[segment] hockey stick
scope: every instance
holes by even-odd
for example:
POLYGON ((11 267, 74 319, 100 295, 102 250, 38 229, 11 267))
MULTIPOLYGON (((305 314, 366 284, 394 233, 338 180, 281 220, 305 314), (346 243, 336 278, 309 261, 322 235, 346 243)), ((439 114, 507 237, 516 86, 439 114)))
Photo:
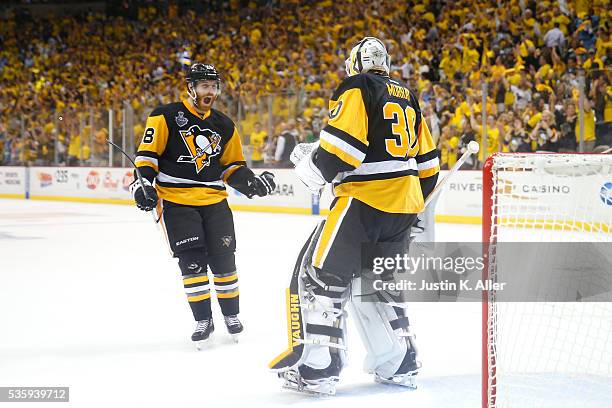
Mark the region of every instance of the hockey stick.
POLYGON ((479 151, 479 144, 475 141, 471 141, 468 145, 466 150, 449 171, 449 172, 435 187, 432 191, 427 198, 423 207, 427 207, 433 200, 435 196, 441 192, 444 186, 448 181, 460 168, 470 155, 475 154, 479 151))
MULTIPOLYGON (((106 141, 111 145, 120 151, 130 162, 133 166, 137 177, 139 181, 143 187, 143 192, 145 199, 150 200, 151 198, 147 193, 145 187, 144 189, 144 184, 143 179, 139 170, 135 163, 127 153, 120 147, 118 145, 107 139, 106 141)), ((161 220, 161 213, 159 218, 156 218, 154 213, 151 212, 153 219, 156 224, 161 220)))

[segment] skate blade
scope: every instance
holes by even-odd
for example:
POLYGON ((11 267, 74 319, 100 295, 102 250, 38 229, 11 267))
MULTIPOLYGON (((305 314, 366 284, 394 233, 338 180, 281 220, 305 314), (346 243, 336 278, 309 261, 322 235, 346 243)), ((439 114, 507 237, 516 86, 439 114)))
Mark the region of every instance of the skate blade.
POLYGON ((207 340, 202 340, 194 342, 195 344, 196 350, 199 351, 203 350, 206 346, 206 345, 209 341, 209 339, 205 339, 207 340))
POLYGON ((235 344, 239 343, 239 338, 240 338, 239 334, 232 334, 230 335, 232 339, 232 340, 235 344))
POLYGON ((304 383, 299 375, 292 371, 288 371, 283 373, 278 373, 279 377, 284 380, 282 388, 296 392, 310 395, 321 396, 326 396, 335 395, 336 391, 335 386, 339 379, 337 377, 333 379, 333 382, 323 382, 316 384, 304 383))
POLYGON ((395 379, 386 379, 375 375, 375 381, 376 383, 407 387, 411 389, 417 389, 416 376, 412 376, 407 376, 401 379, 393 380, 395 379))
POLYGON ((303 386, 304 387, 300 387, 296 384, 287 382, 282 385, 282 389, 287 389, 298 393, 316 396, 331 396, 335 395, 335 386, 331 386, 323 387, 319 386, 315 389, 303 386))

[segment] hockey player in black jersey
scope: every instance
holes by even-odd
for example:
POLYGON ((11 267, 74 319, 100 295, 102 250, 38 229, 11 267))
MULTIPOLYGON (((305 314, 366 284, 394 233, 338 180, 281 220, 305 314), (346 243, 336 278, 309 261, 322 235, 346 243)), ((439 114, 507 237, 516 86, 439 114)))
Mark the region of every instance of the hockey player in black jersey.
POLYGON ((207 339, 214 330, 212 318, 208 269, 211 268, 213 284, 229 334, 236 335, 244 329, 237 316, 239 312, 239 289, 234 255, 236 244, 232 213, 228 205, 225 184, 229 185, 250 198, 269 195, 275 188, 274 175, 268 171, 256 176, 246 165, 239 136, 232 119, 212 107, 220 92, 220 75, 212 65, 194 63, 189 69, 186 79, 189 99, 157 107, 148 117, 135 162, 143 177, 144 186, 136 179, 130 189, 137 206, 144 211, 157 210, 171 251, 178 260, 188 301, 197 324, 192 340, 199 343, 207 339))
POLYGON ((346 61, 347 78, 339 85, 329 102, 329 121, 320 134, 320 143, 298 145, 291 156, 298 178, 317 195, 327 183, 332 183, 335 198, 326 219, 314 230, 298 258, 287 293, 289 349, 270 362, 270 368, 283 379, 285 387, 312 393, 333 394, 346 358, 345 325, 345 308, 348 303, 353 307, 352 315, 368 353, 364 367, 377 381, 406 386, 414 386, 414 378, 420 366, 404 303, 363 302, 349 293, 359 294, 361 247, 363 243, 401 243, 406 248, 411 227, 417 214, 423 210, 425 200, 435 187, 439 168, 438 153, 415 96, 402 84, 389 77, 390 58, 383 43, 376 38, 366 37, 352 49, 346 61))

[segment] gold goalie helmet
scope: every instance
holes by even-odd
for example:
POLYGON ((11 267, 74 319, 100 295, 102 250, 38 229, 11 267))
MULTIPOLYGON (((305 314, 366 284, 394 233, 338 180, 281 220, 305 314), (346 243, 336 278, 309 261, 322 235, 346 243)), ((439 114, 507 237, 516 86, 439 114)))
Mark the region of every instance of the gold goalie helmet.
POLYGON ((389 76, 390 62, 390 57, 384 44, 378 39, 374 37, 365 37, 352 49, 349 56, 345 62, 345 68, 348 76, 371 71, 379 71, 389 76))

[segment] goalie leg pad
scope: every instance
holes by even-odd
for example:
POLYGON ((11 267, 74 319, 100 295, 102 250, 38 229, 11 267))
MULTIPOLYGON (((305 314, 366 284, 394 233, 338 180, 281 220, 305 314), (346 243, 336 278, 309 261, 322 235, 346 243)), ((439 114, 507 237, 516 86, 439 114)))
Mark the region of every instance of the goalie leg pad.
POLYGON ((311 258, 317 235, 321 229, 319 225, 300 253, 289 287, 286 292, 287 302, 289 348, 270 363, 269 368, 285 380, 285 387, 296 389, 300 391, 333 394, 335 384, 346 359, 345 328, 345 315, 343 307, 348 295, 347 285, 342 285, 342 280, 334 275, 312 267, 311 258))
MULTIPOLYGON (((406 382, 407 378, 416 375, 421 365, 417 358, 417 350, 415 345, 414 336, 410 330, 410 324, 405 312, 406 304, 392 304, 381 302, 368 301, 354 296, 350 303, 358 331, 367 351, 367 355, 364 364, 364 370, 369 373, 373 373, 380 381, 412 386, 406 382)), ((359 293, 359 279, 354 279, 353 284, 353 293, 359 293)))

